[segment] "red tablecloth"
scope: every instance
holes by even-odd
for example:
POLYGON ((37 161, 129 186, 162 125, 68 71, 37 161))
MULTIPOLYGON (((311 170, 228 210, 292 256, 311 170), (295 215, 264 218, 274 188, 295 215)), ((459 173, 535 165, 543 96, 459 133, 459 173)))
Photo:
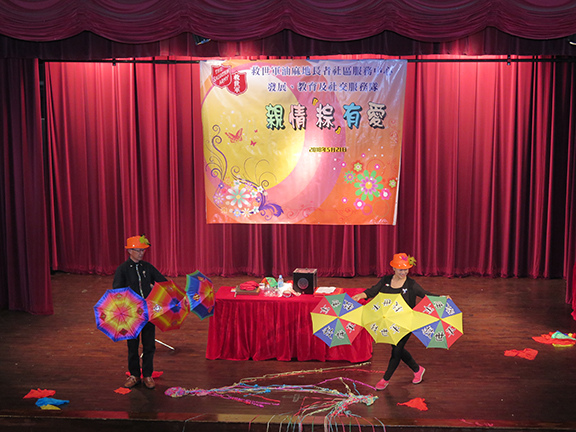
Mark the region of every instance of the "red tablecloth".
MULTIPOLYGON (((320 297, 309 295, 287 298, 266 297, 263 293, 257 295, 239 295, 234 297, 233 287, 222 286, 216 293, 214 314, 210 319, 206 358, 211 359, 246 360, 265 360, 274 358, 284 361, 295 359, 299 361, 320 360, 345 360, 353 362, 361 362, 370 359, 372 355, 372 337, 363 329, 352 345, 344 345, 330 348, 312 333, 311 312, 320 300, 320 297)), ((353 295, 364 289, 344 289, 348 294, 353 295)))

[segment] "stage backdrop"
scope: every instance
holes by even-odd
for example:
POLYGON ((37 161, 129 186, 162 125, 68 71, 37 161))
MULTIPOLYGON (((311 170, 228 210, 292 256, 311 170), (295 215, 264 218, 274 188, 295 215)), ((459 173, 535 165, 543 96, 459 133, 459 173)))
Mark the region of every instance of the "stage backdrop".
POLYGON ((228 60, 201 62, 201 92, 204 141, 207 223, 271 223, 371 225, 396 223, 406 72, 406 60, 269 60, 263 61, 228 60))

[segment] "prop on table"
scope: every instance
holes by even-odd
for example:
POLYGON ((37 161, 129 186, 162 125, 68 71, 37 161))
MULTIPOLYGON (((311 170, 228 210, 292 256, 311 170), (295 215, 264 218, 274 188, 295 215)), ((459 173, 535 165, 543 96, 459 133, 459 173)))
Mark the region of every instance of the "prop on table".
POLYGON ((171 280, 161 282, 156 282, 146 300, 149 313, 149 321, 156 325, 160 330, 165 331, 179 329, 190 311, 190 304, 186 291, 171 280))
POLYGON ((403 403, 397 403, 398 406, 402 405, 417 409, 421 411, 427 411, 428 409, 424 398, 415 398, 403 403))
POLYGON ((397 344, 400 340, 412 330, 414 314, 412 310, 400 294, 394 294, 378 293, 371 301, 362 307, 362 325, 377 343, 382 343, 397 344))
POLYGON ((327 296, 321 299, 311 313, 313 328, 313 334, 318 337, 330 347, 342 345, 351 344, 362 330, 362 305, 353 299, 347 294, 340 294, 327 296))
POLYGON ((24 399, 29 398, 35 398, 37 399, 45 397, 53 396, 56 392, 55 390, 49 390, 45 389, 43 390, 39 388, 36 390, 34 389, 30 390, 28 394, 27 394, 23 397, 24 399))
POLYGON ((100 330, 114 341, 133 339, 137 337, 149 318, 147 305, 145 300, 139 295, 129 288, 119 288, 115 289, 109 289, 94 306, 94 310, 97 328, 100 330))
POLYGON ((540 336, 532 337, 532 339, 540 343, 552 345, 558 347, 572 346, 576 344, 576 334, 572 333, 567 334, 557 331, 555 332, 551 332, 548 334, 543 334, 540 336))
POLYGON ((277 282, 275 278, 271 277, 264 277, 260 283, 263 284, 268 287, 275 287, 277 286, 277 282))
POLYGON ((207 317, 212 316, 214 313, 215 298, 212 281, 206 276, 199 271, 197 270, 190 274, 186 275, 187 280, 186 287, 186 291, 188 295, 190 303, 190 309, 202 320, 207 317))
POLYGON ((304 294, 313 294, 315 290, 318 285, 317 280, 317 269, 303 268, 296 268, 293 273, 293 283, 295 291, 304 294))
POLYGON ((243 295, 258 295, 260 291, 258 282, 253 281, 247 281, 236 286, 235 291, 236 294, 243 295))
POLYGON ((538 353, 538 351, 530 348, 526 348, 523 350, 518 350, 514 349, 510 350, 506 350, 504 353, 505 356, 514 357, 516 356, 530 360, 534 360, 536 357, 538 353))
POLYGON ((345 291, 341 288, 333 287, 317 287, 315 291, 314 292, 314 296, 321 296, 334 295, 341 294, 345 291))
POLYGON ((462 313, 455 304, 452 299, 442 296, 434 296, 428 295, 421 300, 414 308, 415 316, 420 317, 427 317, 433 321, 413 330, 413 334, 428 348, 442 348, 446 349, 450 348, 455 341, 462 336, 463 332, 462 313))

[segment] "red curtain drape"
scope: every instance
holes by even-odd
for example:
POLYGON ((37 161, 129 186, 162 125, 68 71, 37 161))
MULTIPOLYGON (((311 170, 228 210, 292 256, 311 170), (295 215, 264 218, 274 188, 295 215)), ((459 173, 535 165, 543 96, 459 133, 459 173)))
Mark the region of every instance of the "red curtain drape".
POLYGON ((17 39, 37 41, 49 41, 69 38, 83 31, 88 31, 112 40, 125 43, 148 43, 166 39, 184 33, 190 33, 221 41, 238 41, 260 39, 287 29, 310 38, 329 41, 347 41, 366 38, 387 30, 414 39, 434 42, 455 40, 491 27, 522 38, 547 39, 565 37, 575 33, 576 6, 574 2, 558 0, 518 0, 510 1, 443 0, 254 0, 241 2, 237 0, 153 0, 133 2, 118 0, 53 0, 46 2, 27 0, 0 0, 0 27, 2 34, 17 39))
POLYGON ((388 271, 391 254, 401 250, 417 257, 416 274, 455 276, 477 275, 494 276, 567 277, 575 259, 568 242, 574 226, 567 199, 574 191, 574 134, 565 126, 573 123, 575 71, 573 63, 409 63, 398 221, 397 226, 287 226, 206 225, 204 210, 202 140, 197 64, 47 64, 49 137, 53 167, 53 268, 65 271, 111 273, 124 258, 123 241, 128 236, 146 232, 153 245, 148 258, 167 275, 183 274, 196 270, 226 276, 244 273, 253 275, 290 274, 297 267, 317 267, 320 276, 382 275, 388 271))
POLYGON ((48 214, 46 204, 46 188, 45 153, 42 142, 40 91, 38 60, 0 60, 0 103, 3 108, 0 112, 0 146, 2 150, 1 167, 2 181, 0 191, 0 225, 2 229, 0 245, 0 309, 20 310, 36 314, 51 314, 53 310, 50 277, 48 242, 48 214))

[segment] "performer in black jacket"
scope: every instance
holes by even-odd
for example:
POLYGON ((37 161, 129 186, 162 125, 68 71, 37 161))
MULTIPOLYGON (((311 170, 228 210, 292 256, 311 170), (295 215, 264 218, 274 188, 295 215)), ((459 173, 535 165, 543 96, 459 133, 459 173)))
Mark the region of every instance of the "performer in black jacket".
MULTIPOLYGON (((415 262, 414 258, 408 256, 404 253, 394 254, 393 260, 390 263, 394 271, 394 275, 388 275, 383 277, 378 283, 353 297, 354 300, 358 301, 362 299, 371 299, 381 292, 391 294, 401 294, 408 305, 413 309, 416 304, 416 298, 434 294, 424 290, 415 280, 407 276, 409 270, 415 262)), ((376 385, 376 390, 384 390, 388 385, 390 379, 401 361, 403 361, 411 368, 414 373, 413 384, 421 383, 425 369, 416 362, 411 355, 405 348, 405 346, 412 333, 407 333, 396 345, 392 345, 391 357, 389 361, 387 369, 383 377, 376 385)))
MULTIPOLYGON (((151 263, 142 260, 145 252, 150 245, 148 239, 143 235, 128 238, 125 247, 129 255, 129 259, 120 265, 116 270, 113 282, 113 288, 129 287, 135 292, 144 298, 149 295, 155 282, 162 282, 167 280, 151 263)), ((142 375, 145 386, 151 390, 156 386, 152 377, 153 367, 153 359, 155 351, 155 325, 149 322, 144 327, 137 338, 127 340, 128 352, 128 368, 130 375, 123 387, 131 388, 140 384, 142 375), (142 361, 142 370, 140 366, 139 345, 141 339, 143 348, 142 361)))

